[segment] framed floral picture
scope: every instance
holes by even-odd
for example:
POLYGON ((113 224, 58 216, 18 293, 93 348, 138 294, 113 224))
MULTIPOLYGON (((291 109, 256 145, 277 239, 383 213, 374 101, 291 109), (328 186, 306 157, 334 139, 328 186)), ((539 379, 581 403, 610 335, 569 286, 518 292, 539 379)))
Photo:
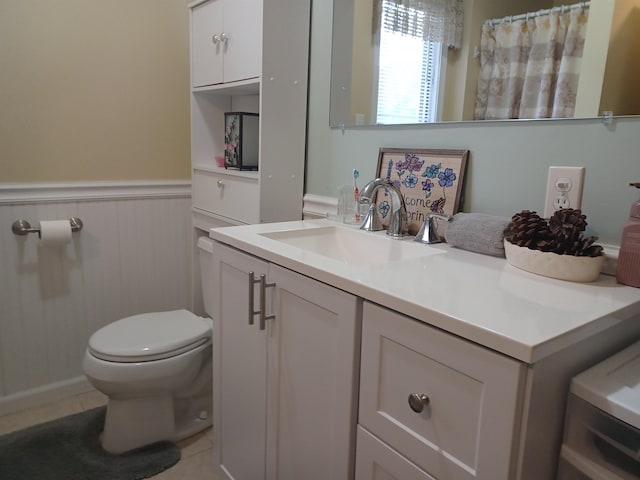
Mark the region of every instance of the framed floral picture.
MULTIPOLYGON (((415 235, 422 225, 429 212, 452 215, 459 211, 465 170, 469 154, 469 150, 423 149, 381 148, 379 152, 377 171, 377 177, 390 179, 400 190, 404 197, 408 215, 409 233, 415 235)), ((375 201, 383 221, 383 225, 387 225, 390 206, 388 195, 384 190, 379 189, 375 201)))
POLYGON ((245 170, 258 170, 259 145, 259 115, 255 113, 239 112, 225 112, 224 153, 224 167, 245 170))

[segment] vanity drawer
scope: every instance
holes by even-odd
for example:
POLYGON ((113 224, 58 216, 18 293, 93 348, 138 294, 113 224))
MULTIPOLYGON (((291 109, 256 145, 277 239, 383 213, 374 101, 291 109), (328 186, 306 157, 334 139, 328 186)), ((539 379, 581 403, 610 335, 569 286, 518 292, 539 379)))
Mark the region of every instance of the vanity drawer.
POLYGON ((359 426, 357 432, 357 443, 356 466, 355 480, 371 480, 383 478, 390 480, 403 480, 407 479, 424 480, 437 480, 429 475, 361 427, 359 426))
POLYGON ((516 451, 517 428, 516 421, 522 390, 525 368, 521 363, 417 321, 370 303, 365 302, 363 320, 359 415, 359 423, 372 433, 426 472, 439 479, 510 479, 516 451), (425 406, 418 402, 413 406, 421 412, 413 411, 408 401, 411 394, 428 396, 425 406))
POLYGON ((257 176, 239 176, 202 170, 195 170, 193 177, 193 207, 224 217, 248 224, 259 223, 259 189, 257 176))

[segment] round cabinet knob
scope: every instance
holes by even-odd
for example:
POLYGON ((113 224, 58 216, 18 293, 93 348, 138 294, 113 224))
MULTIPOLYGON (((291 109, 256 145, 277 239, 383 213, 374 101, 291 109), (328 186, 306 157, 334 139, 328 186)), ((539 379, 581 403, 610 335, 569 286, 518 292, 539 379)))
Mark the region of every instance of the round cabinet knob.
POLYGON ((227 43, 229 38, 227 34, 224 32, 220 34, 220 40, 221 42, 226 44, 227 43))
POLYGON ((212 43, 215 45, 217 45, 220 41, 220 40, 219 36, 214 34, 211 38, 212 43))
POLYGON ((218 188, 223 188, 224 184, 222 180, 217 180, 216 185, 217 183, 218 188))
POLYGON ((423 411, 424 407, 428 406, 430 402, 429 396, 425 394, 411 393, 408 398, 408 402, 410 407, 414 412, 419 413, 423 411))

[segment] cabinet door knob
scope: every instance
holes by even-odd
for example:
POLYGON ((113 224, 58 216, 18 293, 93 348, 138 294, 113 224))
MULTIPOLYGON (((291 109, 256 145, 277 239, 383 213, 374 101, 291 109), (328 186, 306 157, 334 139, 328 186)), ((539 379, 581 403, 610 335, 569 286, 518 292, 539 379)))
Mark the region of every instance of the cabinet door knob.
POLYGON ((221 179, 217 180, 216 185, 219 187, 217 188, 222 188, 224 187, 224 183, 221 179))
POLYGON ((211 38, 212 43, 215 45, 217 45, 220 41, 220 37, 218 35, 214 34, 211 38))
POLYGON ((220 35, 219 39, 221 43, 225 44, 228 42, 229 38, 229 36, 224 32, 223 31, 220 35))
POLYGON ((424 407, 428 406, 430 402, 429 396, 425 394, 411 393, 408 398, 408 402, 410 407, 414 412, 419 413, 423 411, 424 407))

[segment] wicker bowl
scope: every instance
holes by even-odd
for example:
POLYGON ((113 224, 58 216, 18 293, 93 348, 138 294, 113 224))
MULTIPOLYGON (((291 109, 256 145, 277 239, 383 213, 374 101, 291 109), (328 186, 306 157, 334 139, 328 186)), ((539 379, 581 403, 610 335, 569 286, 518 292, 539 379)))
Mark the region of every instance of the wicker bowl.
POLYGON ((603 266, 604 256, 592 257, 565 255, 561 255, 551 252, 544 252, 514 245, 505 239, 504 243, 506 259, 513 266, 526 271, 547 277, 576 282, 591 282, 597 279, 603 266))

